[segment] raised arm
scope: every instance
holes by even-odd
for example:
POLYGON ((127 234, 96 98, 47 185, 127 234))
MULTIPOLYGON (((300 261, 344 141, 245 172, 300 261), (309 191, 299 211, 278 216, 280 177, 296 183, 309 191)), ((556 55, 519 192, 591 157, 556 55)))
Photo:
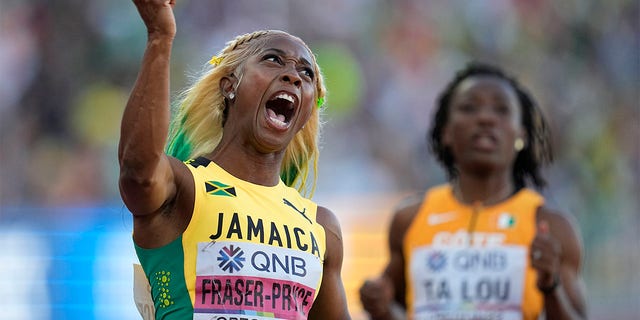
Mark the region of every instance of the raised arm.
POLYGON ((544 296, 544 308, 547 319, 586 319, 587 315, 585 299, 585 289, 581 273, 583 252, 581 239, 575 226, 563 215, 541 207, 537 213, 538 231, 531 246, 532 258, 531 256, 532 265, 538 272, 538 287, 544 296))
POLYGON ((176 33, 176 26, 173 11, 174 1, 164 0, 133 0, 147 29, 148 39, 139 74, 126 106, 122 120, 118 154, 120 169, 120 190, 124 203, 135 216, 142 216, 155 212, 176 195, 176 185, 170 159, 164 152, 168 132, 170 115, 169 68, 172 44, 176 33))
POLYGON ((341 271, 343 259, 343 240, 340 226, 338 220, 332 212, 323 207, 318 207, 317 221, 325 228, 327 247, 327 252, 324 264, 322 281, 318 295, 310 311, 309 319, 325 319, 346 320, 351 319, 348 311, 345 292, 341 276, 341 271))

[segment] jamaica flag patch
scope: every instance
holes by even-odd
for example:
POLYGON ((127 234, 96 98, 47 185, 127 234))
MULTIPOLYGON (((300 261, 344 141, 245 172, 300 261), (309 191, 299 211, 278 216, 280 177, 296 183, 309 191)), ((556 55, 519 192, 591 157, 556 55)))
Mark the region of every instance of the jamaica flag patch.
POLYGON ((217 181, 206 181, 205 186, 207 194, 212 195, 224 196, 233 197, 237 197, 236 192, 234 187, 232 186, 227 185, 217 181))

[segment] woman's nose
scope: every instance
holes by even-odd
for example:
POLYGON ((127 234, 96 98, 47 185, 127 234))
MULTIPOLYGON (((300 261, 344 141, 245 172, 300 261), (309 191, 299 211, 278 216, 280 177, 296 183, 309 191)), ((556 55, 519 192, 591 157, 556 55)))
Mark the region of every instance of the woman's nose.
POLYGON ((301 87, 302 80, 299 75, 296 69, 295 64, 291 63, 287 63, 282 74, 280 76, 280 80, 286 82, 290 83, 297 87, 301 87))
POLYGON ((477 114, 477 116, 478 120, 484 123, 490 123, 495 122, 498 116, 494 110, 490 107, 483 107, 485 108, 480 108, 477 114))

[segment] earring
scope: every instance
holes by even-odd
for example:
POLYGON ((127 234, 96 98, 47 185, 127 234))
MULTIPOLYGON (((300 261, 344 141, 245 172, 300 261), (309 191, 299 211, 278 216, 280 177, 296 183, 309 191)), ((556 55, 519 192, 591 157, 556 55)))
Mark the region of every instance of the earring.
POLYGON ((517 138, 514 142, 514 148, 516 152, 517 152, 521 151, 524 147, 524 140, 521 138, 517 138))
POLYGON ((235 94, 232 92, 230 93, 229 94, 229 99, 232 100, 235 98, 235 94))

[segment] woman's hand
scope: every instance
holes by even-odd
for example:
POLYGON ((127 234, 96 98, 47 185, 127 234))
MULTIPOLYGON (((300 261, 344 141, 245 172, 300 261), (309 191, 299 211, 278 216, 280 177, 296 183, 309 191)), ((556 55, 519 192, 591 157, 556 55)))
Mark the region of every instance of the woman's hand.
POLYGON ((560 271, 561 249, 559 242, 550 235, 548 222, 544 220, 539 222, 537 233, 531 245, 530 252, 532 267, 537 270, 538 276, 537 284, 539 288, 550 288, 554 286, 558 280, 560 271))
POLYGON ((176 24, 173 9, 176 0, 133 0, 143 21, 144 21, 150 39, 158 37, 167 37, 173 39, 176 33, 176 24))
POLYGON ((370 315, 372 319, 384 319, 389 317, 392 314, 391 307, 394 295, 394 288, 392 283, 385 275, 378 278, 366 280, 359 290, 360 298, 363 307, 370 315))

